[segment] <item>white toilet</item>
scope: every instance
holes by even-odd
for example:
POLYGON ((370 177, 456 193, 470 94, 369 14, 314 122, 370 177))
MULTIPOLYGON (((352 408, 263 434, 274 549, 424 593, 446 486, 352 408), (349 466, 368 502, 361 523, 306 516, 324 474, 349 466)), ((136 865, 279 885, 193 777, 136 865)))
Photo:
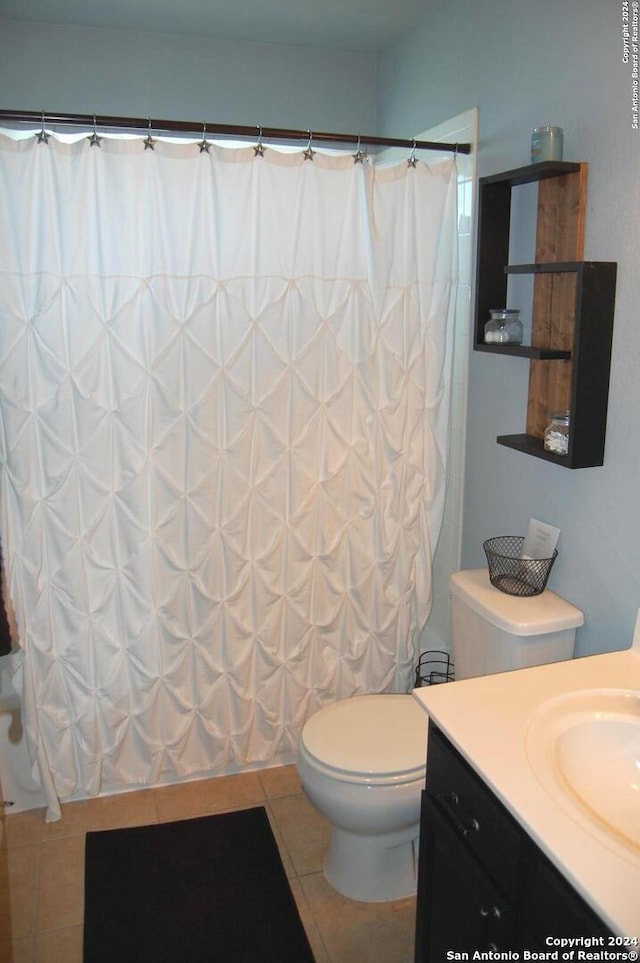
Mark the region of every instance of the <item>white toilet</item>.
MULTIPOLYGON (((355 900, 376 902, 403 898, 416 892, 421 789, 425 786, 427 716, 410 694, 383 694, 358 696, 325 706, 308 720, 301 735, 297 765, 302 786, 309 800, 331 825, 331 838, 324 865, 325 877, 335 890, 355 900)), ((576 628, 583 623, 583 613, 549 590, 535 597, 518 598, 504 594, 490 584, 486 568, 457 573, 451 578, 452 632, 455 680, 572 658, 576 628)))

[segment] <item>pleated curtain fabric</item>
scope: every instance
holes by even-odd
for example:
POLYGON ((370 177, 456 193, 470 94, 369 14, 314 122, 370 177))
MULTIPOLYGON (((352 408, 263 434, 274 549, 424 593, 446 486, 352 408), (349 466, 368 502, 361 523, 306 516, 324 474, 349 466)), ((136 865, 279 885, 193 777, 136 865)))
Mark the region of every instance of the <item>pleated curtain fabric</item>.
POLYGON ((41 142, 0 135, 0 298, 1 534, 19 637, 25 720, 53 820, 59 815, 59 799, 291 759, 306 718, 326 703, 362 692, 406 691, 411 685, 416 639, 431 607, 431 558, 441 523, 445 491, 456 257, 456 163, 376 166, 343 156, 283 152, 164 142, 145 150, 141 138, 41 142))

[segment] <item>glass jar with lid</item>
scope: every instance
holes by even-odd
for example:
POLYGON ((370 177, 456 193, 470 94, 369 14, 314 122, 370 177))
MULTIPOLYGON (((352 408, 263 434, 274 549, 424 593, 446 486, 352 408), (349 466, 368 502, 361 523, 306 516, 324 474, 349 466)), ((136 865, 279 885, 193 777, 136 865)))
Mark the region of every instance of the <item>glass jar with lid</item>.
POLYGON ((531 164, 547 161, 561 161, 563 156, 563 132, 562 128, 556 126, 546 125, 534 129, 532 133, 531 146, 531 164))
POLYGON ((519 309, 502 309, 490 309, 490 320, 485 324, 484 333, 485 343, 504 344, 521 344, 523 339, 523 326, 519 316, 519 309))
POLYGON ((549 413, 550 422, 545 430, 544 437, 544 449, 558 455, 564 455, 568 454, 570 425, 570 414, 569 410, 561 410, 549 413))

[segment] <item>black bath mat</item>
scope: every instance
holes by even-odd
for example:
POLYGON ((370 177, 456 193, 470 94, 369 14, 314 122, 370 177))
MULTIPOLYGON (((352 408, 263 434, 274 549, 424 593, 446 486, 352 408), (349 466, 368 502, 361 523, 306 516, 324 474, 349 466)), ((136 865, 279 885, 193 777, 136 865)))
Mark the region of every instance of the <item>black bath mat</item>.
POLYGON ((84 940, 84 963, 301 963, 313 963, 313 958, 264 808, 259 808, 157 825, 88 833, 86 839, 84 940))

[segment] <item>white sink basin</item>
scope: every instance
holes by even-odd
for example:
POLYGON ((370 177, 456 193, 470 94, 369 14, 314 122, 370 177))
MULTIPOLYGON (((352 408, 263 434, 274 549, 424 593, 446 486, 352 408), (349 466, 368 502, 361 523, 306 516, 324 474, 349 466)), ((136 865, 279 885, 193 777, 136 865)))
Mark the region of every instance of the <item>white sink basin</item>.
POLYGON ((566 694, 547 701, 539 708, 531 719, 526 738, 526 751, 529 764, 543 787, 561 807, 604 843, 626 858, 640 861, 640 691, 619 689, 589 689, 566 694))

